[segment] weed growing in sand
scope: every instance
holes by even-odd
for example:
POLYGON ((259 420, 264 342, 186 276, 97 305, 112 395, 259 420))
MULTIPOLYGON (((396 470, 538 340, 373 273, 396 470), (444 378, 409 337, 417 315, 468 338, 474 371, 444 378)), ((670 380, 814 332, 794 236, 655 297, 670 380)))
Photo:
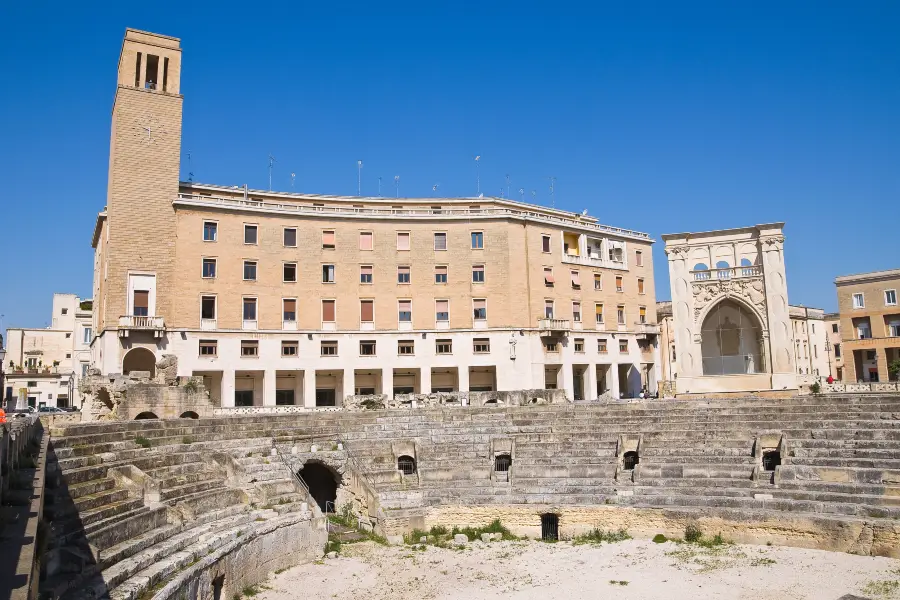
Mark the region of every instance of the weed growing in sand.
POLYGON ((629 585, 629 581, 625 580, 611 580, 608 582, 612 585, 626 586, 629 585))
POLYGON ((872 581, 866 584, 862 591, 867 595, 879 598, 895 598, 900 590, 900 581, 896 580, 882 580, 878 581, 872 581))
POLYGON ((664 535, 662 534, 658 534, 653 537, 652 541, 655 543, 660 544, 665 543, 670 540, 664 535))
POLYGON ((573 544, 577 545, 586 544, 599 544, 604 542, 611 543, 619 542, 631 539, 631 537, 623 527, 617 531, 607 531, 595 528, 587 533, 576 536, 573 540, 573 544))
POLYGON ((771 565, 776 564, 776 560, 765 557, 759 557, 751 560, 750 566, 767 566, 771 565))
POLYGON ((134 440, 136 444, 144 448, 150 448, 152 444, 150 440, 141 436, 137 436, 134 440))
POLYGON ((689 523, 685 529, 684 541, 691 543, 698 542, 702 537, 702 532, 698 526, 693 523, 689 523))

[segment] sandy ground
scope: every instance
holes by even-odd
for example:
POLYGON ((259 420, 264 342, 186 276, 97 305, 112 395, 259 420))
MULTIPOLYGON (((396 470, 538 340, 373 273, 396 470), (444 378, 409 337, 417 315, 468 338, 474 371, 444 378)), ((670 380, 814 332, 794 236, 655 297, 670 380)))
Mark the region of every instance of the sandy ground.
POLYGON ((900 598, 900 561, 878 557, 865 557, 816 550, 731 544, 711 549, 671 542, 658 544, 645 540, 631 540, 612 544, 575 546, 567 542, 550 544, 537 541, 472 543, 463 550, 428 547, 421 551, 409 546, 387 547, 368 542, 343 546, 341 557, 299 566, 274 576, 262 587, 261 600, 390 599, 491 600, 495 599, 540 600, 563 598, 567 600, 608 598, 645 600, 650 599, 837 599, 848 593, 867 598, 900 598))

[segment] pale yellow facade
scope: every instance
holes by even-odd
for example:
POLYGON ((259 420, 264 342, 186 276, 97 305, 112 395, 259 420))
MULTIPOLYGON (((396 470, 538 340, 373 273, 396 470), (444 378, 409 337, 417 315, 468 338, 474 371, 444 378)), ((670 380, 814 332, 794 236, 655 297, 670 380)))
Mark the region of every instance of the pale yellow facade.
POLYGON ((105 374, 152 369, 152 360, 169 353, 179 357, 179 375, 202 375, 219 403, 329 405, 352 393, 392 393, 394 389, 413 392, 561 388, 575 399, 593 399, 601 395, 635 395, 658 380, 652 240, 647 234, 598 224, 594 217, 495 198, 363 198, 281 193, 178 181, 181 121, 179 40, 128 30, 123 47, 113 117, 108 204, 98 216, 93 238, 96 323, 95 361, 105 374), (154 85, 148 84, 147 60, 165 66, 166 90, 162 89, 160 65, 154 85))

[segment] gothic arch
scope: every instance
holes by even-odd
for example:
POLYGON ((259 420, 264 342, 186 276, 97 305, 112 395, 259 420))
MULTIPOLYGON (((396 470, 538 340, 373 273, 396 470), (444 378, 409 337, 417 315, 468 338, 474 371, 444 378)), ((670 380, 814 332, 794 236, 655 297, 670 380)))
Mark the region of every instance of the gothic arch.
POLYGON ((764 336, 768 336, 767 318, 762 314, 758 308, 746 300, 743 296, 730 292, 726 292, 718 296, 701 309, 696 318, 696 322, 701 328, 709 313, 719 304, 725 300, 731 300, 735 302, 745 309, 749 311, 755 316, 759 323, 764 336))
POLYGON ((122 371, 126 375, 132 371, 149 371, 151 380, 155 377, 156 369, 156 359, 153 352, 145 348, 140 347, 136 347, 129 350, 124 357, 122 371))
POLYGON ((700 322, 700 344, 703 374, 707 376, 740 375, 766 372, 765 361, 765 338, 763 324, 755 311, 748 307, 746 303, 731 297, 722 297, 711 303, 700 322))

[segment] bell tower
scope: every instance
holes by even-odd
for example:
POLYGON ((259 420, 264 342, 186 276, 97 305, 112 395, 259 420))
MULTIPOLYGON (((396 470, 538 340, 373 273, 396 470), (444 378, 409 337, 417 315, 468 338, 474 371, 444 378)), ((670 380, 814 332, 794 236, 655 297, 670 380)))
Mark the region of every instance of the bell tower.
POLYGON ((146 337, 149 344, 158 343, 164 336, 164 323, 171 321, 171 291, 174 284, 175 218, 173 204, 179 189, 182 113, 183 98, 180 94, 181 52, 179 39, 127 28, 119 57, 117 83, 112 115, 106 219, 104 265, 99 265, 103 291, 98 325, 102 331, 117 329, 119 338, 131 337, 130 342, 142 341, 146 337))

